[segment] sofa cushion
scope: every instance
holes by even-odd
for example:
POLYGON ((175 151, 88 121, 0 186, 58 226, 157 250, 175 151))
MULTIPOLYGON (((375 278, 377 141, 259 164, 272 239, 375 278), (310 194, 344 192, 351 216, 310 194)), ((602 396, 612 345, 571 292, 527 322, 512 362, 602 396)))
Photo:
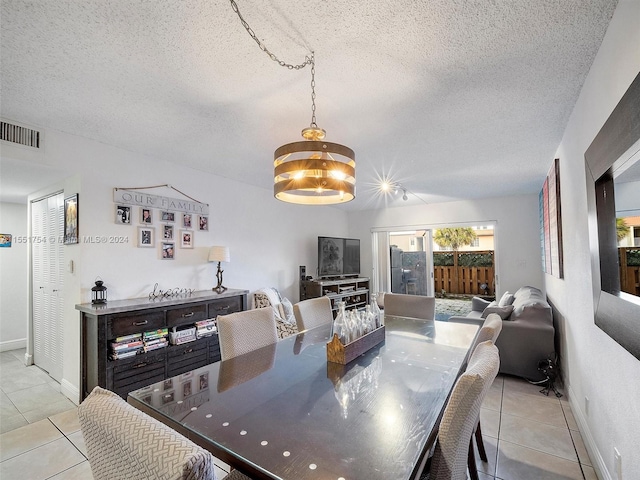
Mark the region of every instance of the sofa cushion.
POLYGON ((485 318, 491 314, 495 314, 499 315, 502 320, 508 320, 514 309, 513 305, 500 306, 498 305, 493 306, 489 305, 491 306, 486 307, 482 313, 481 318, 485 318))
POLYGON ((504 307, 502 306, 507 306, 512 304, 514 300, 514 295, 507 291, 506 291, 501 298, 498 303, 499 306, 504 307))

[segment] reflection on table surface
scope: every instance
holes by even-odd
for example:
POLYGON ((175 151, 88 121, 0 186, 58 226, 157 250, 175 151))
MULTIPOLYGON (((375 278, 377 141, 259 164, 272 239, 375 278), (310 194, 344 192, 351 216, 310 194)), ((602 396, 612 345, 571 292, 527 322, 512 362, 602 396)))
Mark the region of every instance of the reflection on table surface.
POLYGON ((386 317, 386 340, 345 366, 326 361, 326 344, 329 340, 330 325, 321 326, 282 340, 275 344, 235 358, 206 366, 131 393, 130 402, 180 430, 207 447, 215 455, 255 477, 303 479, 408 479, 428 443, 432 442, 434 427, 477 332, 479 326, 393 317, 386 317))

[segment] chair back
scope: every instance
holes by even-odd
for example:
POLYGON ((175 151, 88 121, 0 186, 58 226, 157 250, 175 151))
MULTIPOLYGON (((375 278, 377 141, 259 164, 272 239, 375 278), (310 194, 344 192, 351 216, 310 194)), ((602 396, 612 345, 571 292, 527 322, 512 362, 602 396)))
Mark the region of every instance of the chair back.
POLYGON ((431 297, 418 295, 414 295, 387 293, 384 296, 384 311, 385 315, 411 317, 426 320, 435 320, 435 297, 431 297))
POLYGON ((318 326, 333 322, 333 314, 331 306, 331 301, 327 296, 323 296, 298 302, 294 306, 294 314, 299 332, 318 326))
POLYGON ((440 426, 429 478, 436 480, 466 480, 469 448, 471 437, 478 420, 482 403, 498 372, 500 362, 498 348, 490 340, 485 342, 478 344, 470 359, 467 369, 458 379, 446 406, 440 426))
POLYGON ((276 342, 278 339, 274 314, 272 308, 260 308, 256 309, 238 312, 227 315, 218 315, 217 322, 221 356, 222 361, 246 353, 276 342))
POLYGON ((178 479, 201 480, 215 480, 214 462, 211 454, 174 430, 149 416, 127 403, 114 393, 96 386, 91 393, 81 404, 78 409, 78 415, 92 473, 95 480, 145 480, 149 479, 170 480, 178 479))
POLYGON ((497 314, 491 314, 486 317, 483 324, 478 333, 472 349, 472 352, 478 344, 490 340, 495 344, 496 341, 502 329, 502 325, 503 319, 497 314))

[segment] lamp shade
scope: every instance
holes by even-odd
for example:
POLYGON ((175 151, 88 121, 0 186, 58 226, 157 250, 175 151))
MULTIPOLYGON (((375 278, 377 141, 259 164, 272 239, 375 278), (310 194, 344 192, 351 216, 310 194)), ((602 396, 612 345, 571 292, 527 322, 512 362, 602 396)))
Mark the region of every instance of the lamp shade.
POLYGON ((212 246, 209 251, 208 260, 210 262, 230 262, 230 254, 229 247, 223 246, 212 246))

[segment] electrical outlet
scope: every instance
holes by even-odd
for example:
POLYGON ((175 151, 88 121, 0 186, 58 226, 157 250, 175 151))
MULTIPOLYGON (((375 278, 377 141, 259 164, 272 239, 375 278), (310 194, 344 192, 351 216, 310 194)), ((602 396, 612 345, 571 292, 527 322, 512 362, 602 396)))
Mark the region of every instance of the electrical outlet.
POLYGON ((617 477, 618 480, 622 480, 622 460, 621 455, 617 448, 615 446, 614 449, 614 460, 617 477))
POLYGON ((585 414, 588 418, 589 414, 589 399, 586 395, 585 397, 585 414))

